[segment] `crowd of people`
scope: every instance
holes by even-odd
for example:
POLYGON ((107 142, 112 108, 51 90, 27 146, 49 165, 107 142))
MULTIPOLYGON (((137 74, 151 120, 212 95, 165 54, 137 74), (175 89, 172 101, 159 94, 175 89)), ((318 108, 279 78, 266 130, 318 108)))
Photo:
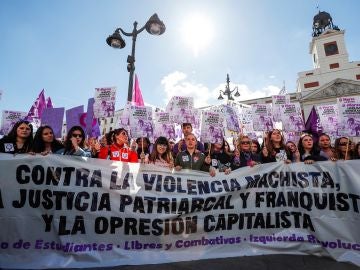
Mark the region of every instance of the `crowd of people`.
POLYGON ((187 169, 207 172, 214 177, 217 171, 227 174, 234 170, 248 166, 252 167, 262 163, 277 162, 283 162, 287 163, 302 162, 309 164, 319 161, 332 160, 330 161, 360 159, 360 143, 354 144, 348 137, 340 137, 336 139, 333 147, 330 137, 326 134, 321 134, 315 144, 312 134, 304 133, 297 143, 291 141, 285 142, 282 131, 275 129, 267 133, 261 146, 258 141, 253 139, 241 133, 235 141, 233 147, 223 138, 221 143, 202 143, 194 136, 191 123, 182 123, 183 138, 176 143, 163 136, 157 138, 153 145, 147 137, 130 140, 128 132, 124 127, 113 130, 100 139, 94 138, 86 138, 84 130, 80 125, 71 127, 64 141, 60 141, 55 138, 52 126, 41 126, 34 135, 32 125, 26 121, 19 121, 14 125, 9 134, 0 139, 0 152, 12 154, 36 154, 47 155, 51 153, 63 155, 69 155, 113 160, 127 162, 141 162, 169 168, 178 171, 187 169))

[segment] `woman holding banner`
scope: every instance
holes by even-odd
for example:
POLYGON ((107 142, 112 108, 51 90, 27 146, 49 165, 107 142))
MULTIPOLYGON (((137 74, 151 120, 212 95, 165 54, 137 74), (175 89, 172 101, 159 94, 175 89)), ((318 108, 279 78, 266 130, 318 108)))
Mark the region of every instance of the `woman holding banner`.
POLYGON ((342 160, 352 160, 353 158, 353 154, 351 150, 351 146, 352 142, 346 137, 341 137, 336 139, 335 144, 336 158, 342 160))
POLYGON ((9 134, 0 139, 0 153, 18 154, 23 153, 27 153, 31 151, 33 140, 33 129, 31 124, 27 121, 22 120, 15 123, 9 134))
POLYGON ((207 156, 210 156, 211 160, 211 166, 219 170, 219 172, 223 172, 228 175, 231 171, 231 164, 232 156, 227 153, 225 149, 225 141, 226 140, 222 139, 222 143, 214 143, 210 144, 210 148, 208 153, 204 154, 207 156))
POLYGON ((174 162, 170 148, 170 146, 168 140, 164 137, 158 137, 156 141, 155 142, 153 149, 149 157, 149 162, 150 164, 154 164, 161 167, 173 168, 174 164, 174 162))
POLYGON ((264 139, 264 144, 263 148, 261 152, 261 159, 263 163, 267 163, 279 161, 282 161, 286 163, 291 163, 292 161, 292 154, 287 148, 284 142, 284 138, 281 133, 279 129, 275 129, 271 131, 270 131, 264 139))
POLYGON ((320 148, 320 152, 319 154, 324 157, 331 160, 336 160, 336 154, 335 147, 334 149, 331 145, 331 141, 330 136, 324 133, 322 133, 319 137, 318 144, 319 150, 320 148))
POLYGON ((56 152, 57 154, 68 155, 87 157, 91 157, 91 152, 90 150, 86 148, 85 141, 85 134, 83 128, 80 126, 72 126, 67 135, 67 137, 64 144, 64 148, 56 152))
POLYGON ((298 144, 298 148, 300 153, 300 161, 302 161, 306 164, 312 164, 316 161, 324 161, 328 159, 320 155, 320 152, 314 144, 311 134, 306 134, 306 133, 302 135, 301 136, 298 144))
POLYGON ((136 151, 135 151, 128 147, 129 142, 128 133, 124 128, 119 128, 114 130, 111 134, 111 138, 107 141, 112 143, 106 146, 101 147, 97 158, 104 159, 108 159, 118 161, 130 162, 137 163, 138 159, 136 151))
POLYGON ((243 167, 249 166, 252 167, 256 165, 261 163, 260 155, 257 154, 253 152, 251 147, 252 141, 248 136, 244 135, 240 135, 237 141, 238 143, 236 147, 239 152, 239 155, 236 155, 233 159, 231 164, 231 168, 234 170, 238 168, 243 167))
POLYGON ((51 127, 47 125, 39 127, 34 137, 32 151, 36 153, 41 153, 42 155, 46 155, 52 153, 54 153, 64 148, 63 144, 59 141, 55 139, 54 134, 52 127, 51 127))

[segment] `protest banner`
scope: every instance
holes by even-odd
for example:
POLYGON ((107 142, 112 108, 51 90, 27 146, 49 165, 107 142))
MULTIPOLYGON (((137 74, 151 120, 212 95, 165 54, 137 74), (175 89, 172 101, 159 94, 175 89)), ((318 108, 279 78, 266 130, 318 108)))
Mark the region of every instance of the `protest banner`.
POLYGON ((253 129, 256 131, 261 131, 261 132, 274 130, 273 129, 272 112, 271 104, 255 104, 251 105, 252 109, 253 129))
POLYGON ((154 166, 58 155, 38 156, 0 154, 0 215, 1 220, 0 241, 1 256, 0 268, 32 269, 51 268, 76 268, 150 264, 229 257, 275 254, 294 254, 323 256, 360 265, 360 240, 359 221, 360 185, 358 181, 359 161, 318 162, 312 165, 297 163, 287 165, 278 162, 237 169, 227 176, 221 173, 212 179, 208 174, 194 171, 174 172, 167 169, 154 166))
POLYGON ((65 108, 61 107, 63 108, 45 108, 41 117, 41 124, 42 126, 47 125, 52 127, 54 134, 55 138, 61 138, 62 136, 62 128, 63 124, 64 112, 65 108))
POLYGON ((337 103, 339 111, 339 124, 340 126, 338 135, 343 136, 360 136, 360 96, 354 96, 352 97, 345 97, 337 98, 337 103))
POLYGON ((94 99, 95 101, 93 107, 95 118, 110 117, 114 116, 115 108, 116 87, 107 87, 105 88, 95 88, 95 92, 94 99))
POLYGON ((27 112, 15 111, 3 110, 2 113, 2 119, 1 134, 6 135, 8 134, 16 122, 20 121, 18 120, 22 120, 27 116, 27 112))
POLYGON ((216 112, 204 111, 203 113, 202 111, 201 133, 200 140, 205 143, 215 143, 222 144, 223 140, 224 132, 224 118, 222 114, 216 112))

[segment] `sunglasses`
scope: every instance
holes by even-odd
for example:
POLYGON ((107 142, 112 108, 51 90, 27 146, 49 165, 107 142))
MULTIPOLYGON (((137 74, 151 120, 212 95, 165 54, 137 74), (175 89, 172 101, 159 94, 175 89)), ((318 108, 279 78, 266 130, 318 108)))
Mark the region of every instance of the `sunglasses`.
POLYGON ((72 137, 78 138, 82 138, 82 134, 72 134, 72 137))
POLYGON ((250 144, 250 142, 248 141, 242 141, 241 144, 250 144))

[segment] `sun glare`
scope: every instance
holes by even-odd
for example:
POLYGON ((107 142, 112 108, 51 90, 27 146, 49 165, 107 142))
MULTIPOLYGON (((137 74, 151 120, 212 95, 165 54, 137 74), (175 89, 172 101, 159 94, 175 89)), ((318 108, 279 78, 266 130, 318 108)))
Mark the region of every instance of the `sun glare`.
POLYGON ((183 38, 185 43, 191 48, 195 57, 197 57, 201 51, 203 51, 211 42, 213 38, 214 34, 214 28, 212 23, 210 19, 203 15, 197 14, 193 14, 184 19, 184 23, 181 29, 183 38))

